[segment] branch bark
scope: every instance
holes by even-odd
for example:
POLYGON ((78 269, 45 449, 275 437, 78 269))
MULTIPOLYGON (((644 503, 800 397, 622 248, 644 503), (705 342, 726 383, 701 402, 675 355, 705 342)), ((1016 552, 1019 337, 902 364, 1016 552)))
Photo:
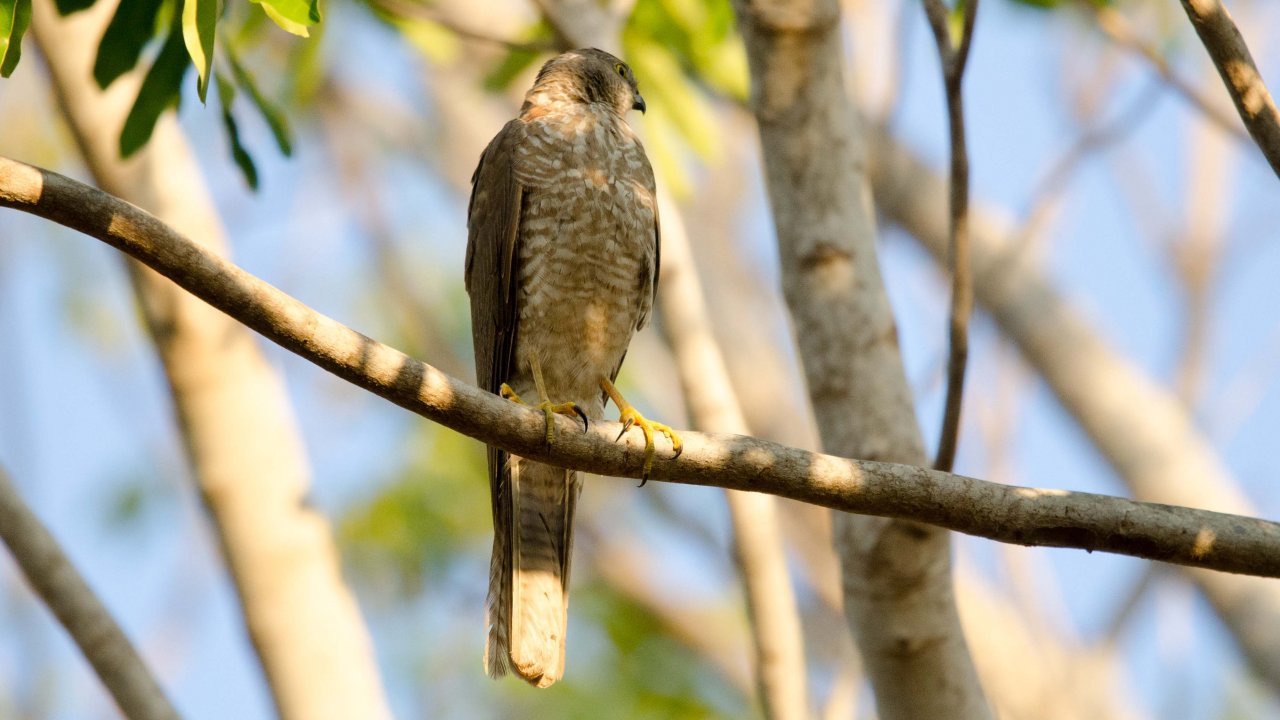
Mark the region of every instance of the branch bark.
POLYGON ((6 545, 32 588, 67 631, 114 699, 122 713, 132 720, 177 720, 178 714, 122 629, 58 545, 56 539, 24 502, 5 471, 0 468, 0 538, 6 545))
MULTIPOLYGON (((336 549, 327 521, 304 503, 311 474, 282 383, 250 333, 138 263, 129 263, 129 275, 165 369, 187 454, 239 595, 250 638, 262 663, 278 712, 285 718, 389 718, 371 646, 356 604, 342 581, 336 549)), ((107 93, 98 90, 91 76, 95 50, 116 3, 104 2, 68 18, 60 18, 48 0, 36 0, 33 34, 49 67, 51 80, 71 131, 98 185, 142 207, 150 208, 218 255, 227 251, 225 235, 189 147, 173 115, 161 119, 148 146, 127 162, 120 160, 116 141, 141 80, 139 70, 115 82, 107 93)))
POLYGON ((1219 73, 1245 126, 1276 174, 1280 177, 1280 115, 1246 44, 1225 6, 1218 0, 1180 0, 1188 17, 1219 73))
MULTIPOLYGON (((1013 230, 987 211, 975 212, 972 241, 977 298, 1049 386, 1138 499, 1173 505, 1210 507, 1245 515, 1256 514, 1176 396, 1158 387, 1111 348, 1062 299, 1020 244, 1009 244, 1013 230)), ((871 168, 878 205, 884 215, 905 228, 940 260, 946 253, 946 185, 942 179, 883 129, 875 130, 871 168)), ((1257 673, 1280 691, 1280 585, 1254 579, 1191 570, 1189 574, 1221 616, 1257 673)))
MULTIPOLYGON (((782 266, 783 284, 824 449, 838 455, 925 464, 925 455, 898 349, 896 329, 877 266, 873 209, 864 170, 862 139, 844 89, 838 3, 832 0, 813 3, 736 0, 734 6, 746 44, 752 79, 752 95, 782 266)), ((888 522, 861 517, 835 516, 833 525, 844 578, 845 609, 876 693, 878 713, 884 718, 988 718, 990 712, 963 636, 953 594, 949 534, 911 522, 888 522)))
MULTIPOLYGON (((1223 571, 1280 578, 1280 524, 1259 519, 1088 493, 1008 486, 910 465, 842 458, 795 449, 749 437, 684 431, 685 449, 677 461, 664 453, 654 461, 651 479, 766 493, 852 513, 908 518, 1004 542, 1103 551, 1223 571)), ((640 478, 644 457, 643 439, 629 436, 615 443, 621 424, 601 421, 584 433, 573 420, 557 416, 556 444, 547 447, 543 413, 502 399, 373 340, 312 309, 205 248, 189 241, 143 210, 77 181, 6 158, 0 158, 0 205, 31 213, 97 238, 143 262, 195 295, 291 352, 356 385, 417 414, 476 439, 531 459, 600 475, 640 478)))

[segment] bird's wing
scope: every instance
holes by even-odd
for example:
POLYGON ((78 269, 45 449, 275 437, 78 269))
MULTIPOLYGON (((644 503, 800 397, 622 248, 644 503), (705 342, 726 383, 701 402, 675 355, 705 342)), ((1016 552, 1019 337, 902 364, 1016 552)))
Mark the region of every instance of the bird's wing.
POLYGON ((473 186, 468 211, 468 239, 465 281, 471 300, 473 337, 478 385, 492 392, 497 392, 511 370, 516 318, 516 287, 518 255, 517 249, 523 192, 513 170, 515 146, 520 139, 522 122, 512 121, 499 132, 484 151, 472 179, 473 186))
MULTIPOLYGON (((654 239, 654 255, 652 273, 652 289, 648 307, 650 311, 656 306, 661 260, 661 239, 658 200, 656 190, 653 195, 653 207, 654 225, 653 229, 654 239)), ((647 324, 649 317, 649 311, 639 320, 637 329, 642 329, 647 324)))
MULTIPOLYGON (((496 394, 511 372, 515 345, 519 232, 524 192, 515 175, 514 165, 516 149, 523 135, 524 124, 514 119, 498 133, 484 151, 472 179, 472 190, 468 213, 468 243, 466 255, 465 284, 471 300, 472 331, 478 386, 496 394)), ((501 479, 506 460, 506 452, 489 447, 489 467, 495 514, 510 505, 497 500, 510 489, 502 486, 501 479)), ((501 527, 499 518, 495 515, 495 527, 501 527)))
MULTIPOLYGON (((641 305, 640 312, 637 317, 636 330, 640 330, 647 326, 653 309, 656 305, 661 261, 661 243, 660 222, 658 206, 658 199, 655 182, 650 169, 647 174, 646 182, 653 204, 653 228, 654 254, 651 268, 644 268, 650 276, 641 279, 642 285, 647 291, 647 295, 640 298, 641 305)), ((626 356, 625 350, 610 374, 609 378, 610 382, 615 382, 626 356)), ((601 396, 607 398, 607 393, 601 396)))

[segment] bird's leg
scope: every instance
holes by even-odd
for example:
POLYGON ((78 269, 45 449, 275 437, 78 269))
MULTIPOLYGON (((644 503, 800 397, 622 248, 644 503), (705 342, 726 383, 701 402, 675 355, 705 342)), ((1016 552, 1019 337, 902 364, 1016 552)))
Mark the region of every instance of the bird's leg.
POLYGON ((617 439, 621 438, 633 425, 641 429, 645 438, 645 452, 641 487, 647 482, 656 452, 654 441, 654 431, 662 432, 672 443, 675 457, 679 457, 683 449, 682 440, 674 430, 665 424, 647 419, 624 398, 610 380, 602 377, 599 382, 601 388, 614 402, 620 410, 619 422, 623 422, 623 428, 617 439))
MULTIPOLYGON (((583 420, 585 433, 589 426, 588 419, 584 412, 573 402, 552 403, 548 398, 540 363, 535 355, 529 354, 528 362, 540 401, 535 407, 544 413, 546 428, 546 441, 548 445, 552 444, 554 436, 554 414, 576 415, 583 420)), ((523 405, 527 405, 508 384, 502 383, 499 394, 504 398, 523 405)))

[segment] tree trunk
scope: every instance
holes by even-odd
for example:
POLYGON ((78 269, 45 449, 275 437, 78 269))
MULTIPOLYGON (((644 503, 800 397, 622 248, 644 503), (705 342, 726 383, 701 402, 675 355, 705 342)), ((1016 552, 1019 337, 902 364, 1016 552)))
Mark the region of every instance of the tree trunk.
MULTIPOLYGON (((862 137, 842 80, 839 11, 835 0, 814 3, 735 0, 734 6, 745 39, 752 78, 753 109, 758 122, 767 184, 778 239, 784 289, 825 451, 842 456, 926 465, 927 461, 902 366, 893 317, 881 281, 874 247, 875 231, 870 189, 863 167, 862 137)), ((876 693, 879 713, 882 718, 986 718, 991 716, 962 634, 951 584, 950 538, 948 532, 912 523, 836 514, 835 533, 844 579, 845 609, 876 693)))

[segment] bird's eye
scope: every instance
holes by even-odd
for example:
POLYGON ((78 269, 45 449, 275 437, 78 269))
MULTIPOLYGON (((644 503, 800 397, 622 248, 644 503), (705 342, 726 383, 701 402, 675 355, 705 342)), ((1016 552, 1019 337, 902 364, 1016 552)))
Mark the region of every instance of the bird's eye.
POLYGON ((626 77, 626 66, 621 63, 619 63, 614 66, 616 71, 621 77, 626 77))

